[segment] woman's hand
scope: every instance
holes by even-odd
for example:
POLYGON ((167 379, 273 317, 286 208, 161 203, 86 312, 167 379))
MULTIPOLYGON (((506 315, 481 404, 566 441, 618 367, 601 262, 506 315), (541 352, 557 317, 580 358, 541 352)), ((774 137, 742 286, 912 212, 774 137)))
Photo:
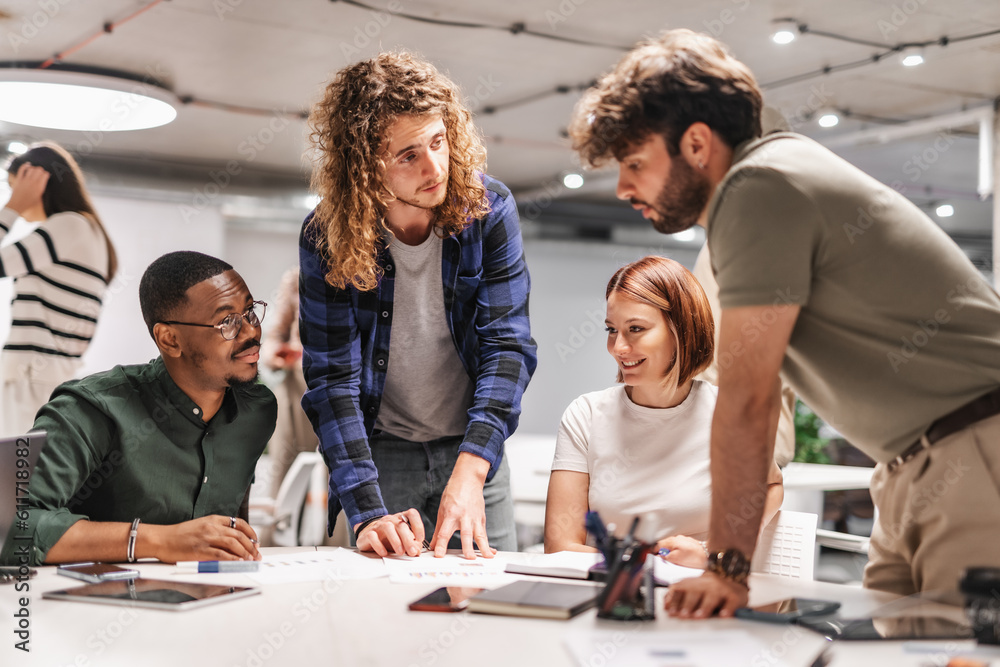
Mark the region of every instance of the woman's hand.
POLYGON ((669 549, 669 553, 663 558, 669 562, 683 566, 697 568, 704 568, 707 561, 707 551, 701 542, 687 536, 677 535, 668 537, 658 541, 657 546, 661 549, 669 549))
POLYGON ((42 209, 42 197, 51 174, 44 169, 25 162, 19 169, 11 185, 12 191, 6 207, 22 215, 27 211, 37 208, 42 209))

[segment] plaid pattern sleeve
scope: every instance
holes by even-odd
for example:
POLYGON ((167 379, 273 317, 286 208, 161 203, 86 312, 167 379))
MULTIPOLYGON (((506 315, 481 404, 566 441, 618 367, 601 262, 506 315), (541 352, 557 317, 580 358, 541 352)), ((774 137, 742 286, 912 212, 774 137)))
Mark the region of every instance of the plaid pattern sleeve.
POLYGON ((461 300, 461 284, 469 274, 478 274, 478 282, 469 304, 474 310, 474 316, 464 322, 454 321, 454 332, 467 367, 475 369, 475 392, 463 443, 459 450, 481 456, 491 464, 490 479, 501 463, 504 442, 516 429, 521 409, 521 398, 537 364, 536 345, 531 336, 528 311, 530 279, 525 260, 517 210, 513 197, 503 184, 485 176, 491 211, 484 219, 462 234, 462 260, 456 282, 456 297, 461 300))
POLYGON ((366 519, 386 514, 377 481, 377 470, 372 462, 362 410, 364 396, 361 388, 363 365, 361 342, 364 320, 375 315, 357 308, 357 293, 352 289, 335 289, 325 282, 326 265, 316 249, 309 231, 310 215, 306 220, 300 240, 300 334, 303 346, 303 363, 308 389, 302 400, 302 405, 319 438, 321 452, 330 470, 329 517, 328 529, 331 533, 342 505, 351 527, 366 519))

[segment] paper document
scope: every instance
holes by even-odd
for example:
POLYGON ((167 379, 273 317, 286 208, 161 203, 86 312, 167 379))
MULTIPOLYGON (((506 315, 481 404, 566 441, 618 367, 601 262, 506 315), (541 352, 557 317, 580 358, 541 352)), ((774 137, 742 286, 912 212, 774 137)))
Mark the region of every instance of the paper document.
POLYGON ((286 554, 264 555, 259 572, 246 574, 259 583, 269 584, 330 580, 350 580, 380 578, 387 574, 383 561, 379 558, 366 556, 352 549, 334 548, 325 548, 321 550, 286 554))
MULTIPOLYGON (((762 663, 776 667, 805 663, 785 662, 768 653, 768 645, 760 639, 743 630, 714 630, 710 632, 626 632, 610 630, 571 631, 564 638, 564 644, 577 664, 589 667, 598 664, 610 667, 751 667, 762 663)), ((821 648, 822 642, 815 642, 819 647, 812 650, 813 655, 821 648)))
POLYGON ((508 560, 499 554, 492 559, 478 557, 474 560, 467 560, 459 555, 450 553, 442 558, 435 558, 433 552, 427 551, 417 557, 389 556, 383 559, 391 583, 404 583, 437 584, 441 586, 473 586, 491 588, 510 583, 517 580, 516 576, 503 572, 508 560))
POLYGON ((654 576, 657 585, 666 586, 688 578, 698 577, 704 573, 704 569, 687 567, 668 562, 659 556, 654 559, 654 576))
POLYGON ((603 556, 598 553, 563 551, 558 553, 521 555, 509 562, 506 568, 507 572, 512 573, 580 579, 587 579, 591 568, 604 560, 603 556))

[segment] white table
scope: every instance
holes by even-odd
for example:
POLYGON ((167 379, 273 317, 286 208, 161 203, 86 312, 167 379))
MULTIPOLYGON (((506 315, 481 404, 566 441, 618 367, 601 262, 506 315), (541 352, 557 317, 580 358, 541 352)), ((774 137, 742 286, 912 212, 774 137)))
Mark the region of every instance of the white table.
MULTIPOLYGON (((807 630, 738 620, 678 621, 663 613, 652 623, 628 624, 597 620, 593 609, 567 622, 469 614, 409 612, 406 604, 430 591, 433 586, 392 584, 386 578, 363 581, 331 581, 262 586, 262 594, 187 612, 172 612, 41 599, 41 592, 76 585, 47 566, 30 583, 31 655, 13 650, 13 615, 17 602, 12 586, 0 587, 0 665, 81 665, 142 667, 173 666, 261 667, 265 665, 412 666, 502 665, 559 667, 573 664, 561 641, 569 630, 621 629, 625 634, 677 630, 693 633, 711 633, 721 629, 744 628, 763 640, 772 656, 782 655, 792 665, 810 665, 823 642, 807 630)), ((845 615, 863 617, 892 602, 891 596, 833 584, 802 582, 769 575, 753 575, 751 603, 760 604, 792 595, 839 600, 845 615)), ((927 664, 927 655, 903 655, 898 642, 878 644, 858 643, 836 645, 833 664, 847 667, 927 664)), ((241 585, 255 585, 246 575, 174 575, 175 566, 144 562, 138 566, 146 577, 241 585)), ((762 654, 754 664, 777 664, 762 654)))

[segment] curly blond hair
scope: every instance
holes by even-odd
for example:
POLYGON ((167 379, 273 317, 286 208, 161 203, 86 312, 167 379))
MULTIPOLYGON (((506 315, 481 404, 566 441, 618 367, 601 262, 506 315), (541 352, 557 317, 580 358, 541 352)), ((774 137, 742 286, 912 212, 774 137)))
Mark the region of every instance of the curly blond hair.
POLYGON ((383 179, 386 166, 382 155, 386 131, 397 118, 407 115, 440 115, 446 128, 450 162, 446 199, 435 210, 435 231, 441 238, 461 232, 473 219, 481 218, 490 210, 480 175, 485 171, 486 151, 469 110, 463 105, 458 87, 431 64, 405 52, 384 53, 340 70, 328 85, 322 100, 314 106, 309 117, 310 139, 318 156, 312 177, 312 188, 322 198, 310 223, 319 253, 327 263, 326 283, 341 290, 351 284, 361 292, 376 288, 382 272, 376 261, 387 229, 384 221, 389 195, 383 179))

